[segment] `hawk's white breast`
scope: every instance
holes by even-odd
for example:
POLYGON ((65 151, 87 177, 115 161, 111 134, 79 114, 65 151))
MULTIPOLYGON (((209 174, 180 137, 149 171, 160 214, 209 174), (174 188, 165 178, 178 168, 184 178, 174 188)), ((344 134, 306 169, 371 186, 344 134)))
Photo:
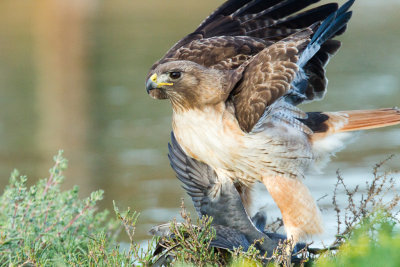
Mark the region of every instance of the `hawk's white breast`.
POLYGON ((234 180, 238 179, 247 184, 259 180, 265 175, 285 175, 289 177, 301 177, 312 156, 308 147, 309 143, 305 134, 285 124, 271 125, 267 130, 255 133, 244 133, 240 128, 234 115, 224 108, 207 107, 202 110, 194 109, 173 113, 173 129, 178 142, 188 155, 209 165, 219 174, 234 180))

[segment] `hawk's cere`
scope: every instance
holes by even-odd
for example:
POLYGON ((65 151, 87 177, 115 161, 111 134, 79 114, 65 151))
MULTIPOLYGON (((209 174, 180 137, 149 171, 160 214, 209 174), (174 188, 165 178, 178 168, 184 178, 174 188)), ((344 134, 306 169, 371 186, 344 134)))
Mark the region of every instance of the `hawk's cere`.
POLYGON ((149 94, 156 99, 170 99, 173 110, 173 130, 180 145, 187 155, 210 166, 216 173, 220 183, 233 181, 241 193, 243 201, 248 205, 250 188, 255 181, 262 181, 281 211, 287 235, 297 241, 305 236, 322 232, 321 216, 312 195, 301 181, 307 171, 318 163, 326 161, 330 154, 342 148, 344 137, 351 131, 381 127, 400 123, 400 113, 398 109, 306 113, 297 108, 297 104, 322 98, 326 91, 325 67, 331 56, 340 48, 340 41, 331 39, 344 32, 351 15, 349 9, 355 0, 349 1, 339 8, 336 3, 325 4, 305 11, 300 11, 319 0, 229 0, 203 21, 197 29, 174 45, 163 58, 154 64, 149 73, 146 87, 149 94))

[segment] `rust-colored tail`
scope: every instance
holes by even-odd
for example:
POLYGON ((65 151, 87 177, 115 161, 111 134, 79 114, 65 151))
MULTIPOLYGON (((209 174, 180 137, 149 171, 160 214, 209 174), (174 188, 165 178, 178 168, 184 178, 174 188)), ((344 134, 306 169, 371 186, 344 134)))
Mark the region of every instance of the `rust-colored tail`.
POLYGON ((370 129, 384 127, 399 124, 400 122, 400 110, 396 108, 385 108, 387 109, 365 110, 361 110, 347 111, 339 112, 348 117, 348 123, 338 130, 341 132, 370 129))
POLYGON ((325 119, 320 122, 315 128, 316 129, 315 134, 312 139, 319 139, 331 134, 343 132, 363 130, 378 128, 400 124, 400 109, 396 108, 383 108, 385 109, 365 110, 358 110, 334 112, 329 112, 319 113, 319 118, 324 117, 325 119))

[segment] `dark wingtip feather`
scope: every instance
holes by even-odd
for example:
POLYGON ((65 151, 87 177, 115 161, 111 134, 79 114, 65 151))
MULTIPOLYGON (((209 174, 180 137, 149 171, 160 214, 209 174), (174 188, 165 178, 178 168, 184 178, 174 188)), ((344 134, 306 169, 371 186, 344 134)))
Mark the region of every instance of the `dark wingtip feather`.
POLYGON ((351 11, 348 12, 343 14, 342 14, 335 19, 334 23, 331 24, 321 35, 322 36, 317 36, 317 37, 315 41, 319 45, 323 44, 325 42, 329 39, 333 37, 336 33, 346 26, 352 15, 351 11))
POLYGON ((350 0, 348 1, 339 8, 338 13, 339 14, 341 14, 345 12, 354 4, 355 0, 350 0))
POLYGON ((291 28, 308 27, 313 28, 309 25, 319 23, 327 18, 331 14, 336 11, 339 7, 337 3, 329 3, 297 14, 283 20, 278 21, 275 25, 290 27, 291 28))
POLYGON ((239 16, 244 15, 248 13, 250 13, 251 8, 252 8, 256 7, 258 3, 262 2, 262 0, 252 0, 244 5, 232 14, 233 18, 235 16, 239 16))
POLYGON ((348 11, 353 4, 355 0, 349 0, 336 11, 326 18, 317 31, 314 35, 310 43, 312 43, 319 40, 320 44, 329 39, 337 32, 343 28, 348 22, 352 15, 352 11, 348 11))
POLYGON ((337 12, 334 12, 325 19, 319 27, 317 31, 315 32, 313 37, 310 42, 311 44, 315 42, 326 29, 334 20, 336 18, 337 12))
POLYGON ((352 15, 352 11, 348 11, 348 10, 354 2, 354 0, 350 0, 340 7, 337 11, 333 13, 325 19, 314 34, 307 48, 302 55, 298 63, 299 66, 302 67, 318 52, 322 44, 323 44, 328 40, 332 38, 346 26, 352 15))

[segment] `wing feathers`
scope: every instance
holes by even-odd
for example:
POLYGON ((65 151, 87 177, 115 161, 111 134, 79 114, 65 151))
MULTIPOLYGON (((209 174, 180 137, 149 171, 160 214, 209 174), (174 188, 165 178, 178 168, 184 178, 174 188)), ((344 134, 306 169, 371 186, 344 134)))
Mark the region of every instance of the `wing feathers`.
POLYGON ((321 1, 319 0, 307 0, 303 1, 293 0, 285 0, 262 12, 259 17, 265 16, 269 17, 273 19, 279 19, 284 17, 295 13, 295 12, 299 11, 312 4, 321 1))
POLYGON ((296 75, 298 68, 296 63, 298 59, 298 55, 309 42, 308 36, 312 34, 311 29, 306 29, 268 47, 252 58, 243 75, 242 81, 233 92, 233 101, 236 108, 236 116, 240 125, 244 131, 249 132, 261 117, 266 107, 270 105, 276 100, 288 92, 291 87, 291 83, 296 75))
MULTIPOLYGON (((334 5, 330 5, 329 8, 314 9, 312 15, 316 17, 308 16, 306 21, 301 19, 300 14, 292 18, 290 23, 282 23, 286 19, 285 17, 291 15, 313 3, 318 2, 317 0, 271 0, 267 1, 255 0, 231 0, 226 2, 200 24, 196 30, 181 40, 168 51, 165 56, 153 65, 149 73, 162 63, 173 60, 193 60, 185 58, 183 55, 177 56, 177 50, 195 41, 220 36, 243 36, 265 38, 267 42, 264 46, 264 49, 268 44, 268 40, 280 40, 297 31, 314 23, 319 21, 327 16, 327 12, 336 10, 334 5), (283 24, 276 23, 278 20, 283 24)), ((217 61, 210 65, 218 64, 217 61)), ((253 55, 259 51, 253 51, 253 55)), ((311 11, 306 11, 304 15, 311 11)), ((207 55, 207 51, 202 52, 207 55)))
POLYGON ((354 2, 354 0, 350 0, 345 4, 336 12, 332 14, 325 20, 314 34, 311 40, 309 45, 302 55, 298 63, 300 67, 303 67, 319 50, 322 44, 328 40, 335 36, 335 34, 345 26, 350 19, 352 15, 351 11, 346 12, 354 2))
POLYGON ((283 26, 291 28, 302 28, 307 27, 318 21, 322 21, 327 18, 327 17, 338 9, 338 4, 334 3, 330 3, 306 11, 290 17, 278 21, 272 26, 283 26))
MULTIPOLYGON (((236 110, 236 116, 242 129, 247 132, 251 131, 253 127, 264 113, 259 111, 269 106, 280 97, 289 93, 288 99, 294 104, 320 97, 324 95, 327 82, 325 75, 325 66, 331 55, 335 53, 340 46, 340 42, 329 40, 339 32, 346 24, 351 16, 351 12, 347 11, 355 0, 350 0, 334 13, 328 16, 322 24, 313 32, 314 25, 311 27, 296 33, 272 45, 260 52, 252 58, 243 75, 242 81, 233 92, 233 100, 236 110), (294 91, 294 97, 290 96, 294 91), (312 34, 312 40, 309 39, 312 34)), ((337 6, 328 6, 328 9, 335 8, 337 6)))
MULTIPOLYGON (((340 42, 329 40, 344 31, 347 22, 351 16, 351 12, 347 11, 355 0, 350 0, 340 8, 334 3, 324 5, 294 14, 319 0, 229 0, 203 21, 195 31, 181 40, 168 51, 164 57, 154 64, 149 73, 148 77, 158 65, 169 61, 184 60, 189 60, 209 68, 213 68, 221 70, 239 70, 243 65, 248 64, 244 71, 238 71, 236 77, 239 84, 232 83, 232 94, 228 101, 233 100, 237 117, 241 128, 249 132, 264 112, 266 107, 283 95, 290 94, 287 98, 292 104, 298 104, 304 101, 321 98, 326 90, 325 66, 329 59, 340 47, 340 42), (302 69, 300 74, 295 75, 296 80, 293 84, 293 75, 298 72, 297 64, 302 69), (316 25, 321 25, 315 32, 316 25), (282 55, 287 52, 287 59, 282 55), (287 43, 283 48, 282 42, 287 43), (266 53, 271 53, 270 58, 266 53), (310 43, 310 34, 312 38, 310 43)), ((153 90, 152 96, 160 99, 168 97, 160 90, 153 90)))

